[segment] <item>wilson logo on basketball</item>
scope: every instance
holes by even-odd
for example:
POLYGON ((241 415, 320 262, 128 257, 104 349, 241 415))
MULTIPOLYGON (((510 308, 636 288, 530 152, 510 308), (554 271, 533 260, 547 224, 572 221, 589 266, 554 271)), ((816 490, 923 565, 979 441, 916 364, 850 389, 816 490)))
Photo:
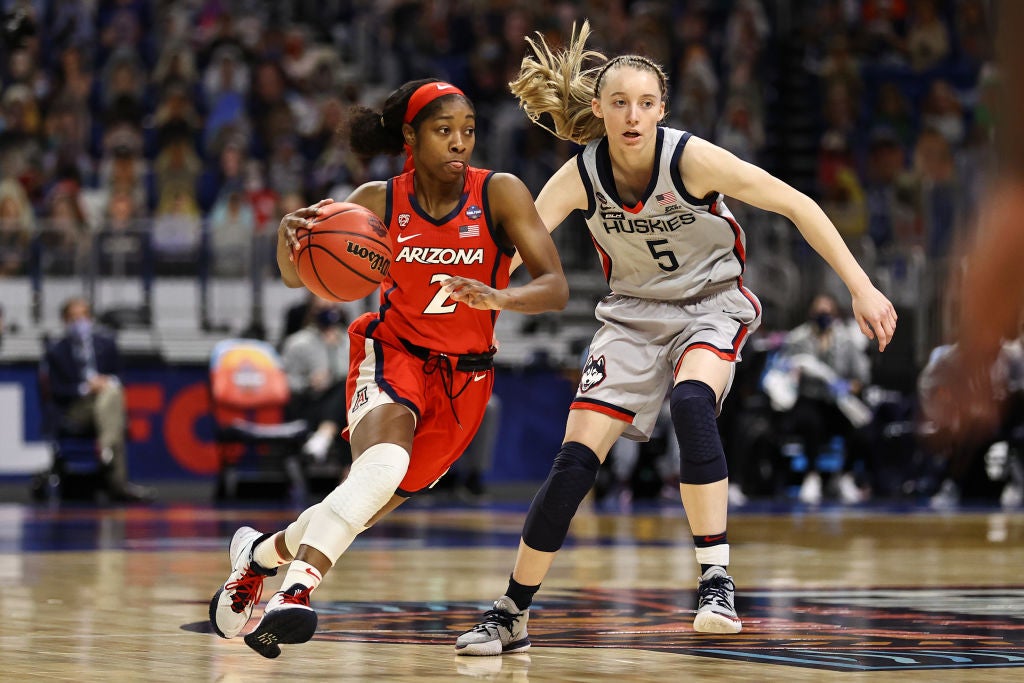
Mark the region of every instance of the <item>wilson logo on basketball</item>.
POLYGON ((387 276, 390 268, 390 260, 387 255, 378 252, 348 240, 347 245, 347 252, 365 260, 368 262, 372 270, 379 272, 383 276, 387 276))
POLYGON ((428 247, 403 247, 395 260, 401 262, 413 262, 426 264, 465 265, 484 262, 484 252, 483 248, 467 249, 459 249, 428 247))

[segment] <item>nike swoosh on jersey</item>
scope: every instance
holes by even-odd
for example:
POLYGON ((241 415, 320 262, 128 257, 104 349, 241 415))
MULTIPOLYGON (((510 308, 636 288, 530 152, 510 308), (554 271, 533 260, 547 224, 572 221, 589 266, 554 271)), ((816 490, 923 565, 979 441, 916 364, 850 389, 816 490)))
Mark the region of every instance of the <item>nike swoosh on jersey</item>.
POLYGON ((419 236, 422 234, 420 233, 410 235, 400 235, 396 238, 398 243, 404 243, 404 242, 419 236))
POLYGON ((480 381, 486 378, 488 376, 485 374, 483 375, 474 375, 474 377, 473 381, 476 382, 480 381))

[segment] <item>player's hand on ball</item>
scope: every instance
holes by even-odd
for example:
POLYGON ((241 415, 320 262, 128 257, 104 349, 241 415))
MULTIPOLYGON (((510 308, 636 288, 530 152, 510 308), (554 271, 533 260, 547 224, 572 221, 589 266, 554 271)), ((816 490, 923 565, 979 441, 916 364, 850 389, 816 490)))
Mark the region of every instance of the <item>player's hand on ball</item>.
POLYGON ((290 248, 295 251, 299 246, 299 242, 294 231, 301 227, 308 227, 311 221, 319 215, 321 207, 333 203, 333 199, 326 198, 310 206, 301 208, 285 215, 280 222, 278 231, 281 238, 283 238, 290 248))
POLYGON ((476 280, 460 277, 451 277, 441 284, 449 294, 449 298, 457 302, 464 303, 473 308, 483 310, 501 310, 504 296, 502 291, 488 286, 476 280))

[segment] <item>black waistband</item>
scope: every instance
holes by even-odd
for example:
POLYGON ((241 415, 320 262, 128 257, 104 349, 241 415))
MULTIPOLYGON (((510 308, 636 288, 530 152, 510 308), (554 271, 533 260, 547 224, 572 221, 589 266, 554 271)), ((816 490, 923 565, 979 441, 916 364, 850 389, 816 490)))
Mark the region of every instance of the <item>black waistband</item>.
POLYGON ((412 355, 426 362, 431 356, 447 356, 454 361, 452 365, 455 370, 462 372, 470 372, 485 371, 493 368, 493 362, 494 350, 480 354, 466 354, 458 356, 440 353, 435 353, 428 349, 414 344, 404 339, 399 339, 405 347, 412 355))

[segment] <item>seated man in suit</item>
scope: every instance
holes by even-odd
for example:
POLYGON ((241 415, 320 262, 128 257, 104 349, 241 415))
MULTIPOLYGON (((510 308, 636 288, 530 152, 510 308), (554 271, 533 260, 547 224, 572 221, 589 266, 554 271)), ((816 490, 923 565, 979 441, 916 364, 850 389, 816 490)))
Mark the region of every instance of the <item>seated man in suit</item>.
POLYGON ((65 424, 73 430, 87 432, 91 426, 96 431, 100 456, 106 479, 107 491, 111 499, 124 502, 149 500, 152 496, 150 490, 128 482, 125 453, 125 430, 126 416, 124 392, 118 376, 120 369, 120 354, 114 338, 94 325, 89 303, 84 298, 74 297, 64 303, 61 313, 67 332, 47 348, 43 360, 48 377, 51 396, 65 424))

